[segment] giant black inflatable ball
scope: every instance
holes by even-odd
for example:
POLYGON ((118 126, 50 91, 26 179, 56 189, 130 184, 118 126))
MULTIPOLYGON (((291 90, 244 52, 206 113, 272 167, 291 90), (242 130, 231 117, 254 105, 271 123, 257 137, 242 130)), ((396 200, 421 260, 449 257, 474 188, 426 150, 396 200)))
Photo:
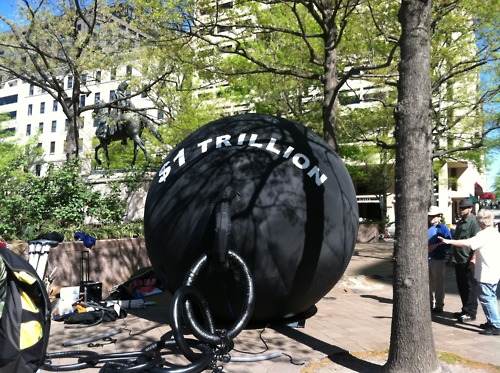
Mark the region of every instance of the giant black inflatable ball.
MULTIPOLYGON (((179 288, 193 263, 205 252, 211 257, 215 248, 222 245, 238 254, 247 264, 254 281, 255 303, 251 321, 257 322, 279 320, 299 316, 316 304, 341 278, 351 258, 357 237, 358 213, 356 197, 350 176, 341 160, 321 138, 300 124, 267 115, 249 114, 225 118, 209 123, 193 133, 172 150, 154 179, 148 193, 145 209, 145 236, 148 255, 157 274, 172 292, 179 288), (223 202, 228 206, 229 219, 216 219, 217 206, 223 202), (220 239, 221 230, 227 232, 226 239, 220 239)), ((207 300, 215 320, 231 320, 237 317, 244 303, 244 293, 241 274, 237 270, 221 271, 207 266, 196 280, 195 285, 207 300)))

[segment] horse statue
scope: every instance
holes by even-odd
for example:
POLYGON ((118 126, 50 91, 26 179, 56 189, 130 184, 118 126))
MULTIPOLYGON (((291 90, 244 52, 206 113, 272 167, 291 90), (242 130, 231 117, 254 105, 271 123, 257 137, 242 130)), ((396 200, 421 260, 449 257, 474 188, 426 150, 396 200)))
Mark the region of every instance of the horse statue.
POLYGON ((148 154, 144 143, 141 137, 144 128, 147 128, 154 137, 163 144, 165 143, 159 132, 156 129, 152 122, 142 115, 135 112, 124 112, 111 115, 108 109, 104 108, 100 108, 93 111, 94 117, 98 124, 96 131, 96 136, 100 143, 95 148, 95 159, 98 165, 101 165, 102 163, 98 156, 98 151, 103 148, 106 158, 108 169, 110 164, 108 149, 108 145, 112 142, 121 140, 125 145, 128 138, 134 142, 134 154, 131 166, 134 167, 137 158, 138 148, 142 150, 147 161, 150 162, 150 158, 148 154))

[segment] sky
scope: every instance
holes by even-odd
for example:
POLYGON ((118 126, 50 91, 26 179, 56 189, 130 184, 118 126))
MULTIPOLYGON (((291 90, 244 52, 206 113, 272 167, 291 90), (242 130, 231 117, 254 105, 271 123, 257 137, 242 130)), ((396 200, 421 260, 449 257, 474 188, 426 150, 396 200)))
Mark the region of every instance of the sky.
POLYGON ((496 156, 494 163, 487 169, 487 185, 486 187, 487 191, 492 191, 493 189, 492 187, 494 183, 496 175, 500 173, 500 156, 496 156))
POLYGON ((12 13, 16 6, 16 1, 10 0, 0 0, 0 13, 3 15, 12 13))
MULTIPOLYGON (((0 0, 0 13, 1 15, 6 17, 10 15, 14 12, 16 1, 10 0, 0 0)), ((0 24, 0 32, 3 31, 7 31, 1 21, 0 24)))

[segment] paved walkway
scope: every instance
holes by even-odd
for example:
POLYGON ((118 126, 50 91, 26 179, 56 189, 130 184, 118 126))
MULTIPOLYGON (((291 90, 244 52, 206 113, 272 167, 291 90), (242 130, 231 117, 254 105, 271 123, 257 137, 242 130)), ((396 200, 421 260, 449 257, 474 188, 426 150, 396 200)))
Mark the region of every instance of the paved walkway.
MULTIPOLYGON (((392 303, 392 243, 385 242, 376 244, 359 244, 344 277, 317 305, 317 313, 306 321, 304 327, 294 328, 285 326, 243 330, 235 340, 235 348, 230 355, 252 359, 272 353, 283 353, 280 357, 261 361, 220 363, 224 372, 238 373, 351 372, 375 372, 385 361, 383 355, 377 359, 370 358, 370 352, 388 351, 390 338, 392 303)), ((125 319, 84 329, 65 329, 62 323, 52 322, 49 352, 77 350, 94 351, 100 353, 136 351, 157 340, 170 330, 167 320, 168 300, 165 295, 158 305, 131 311, 125 319), (114 335, 117 343, 91 348, 85 344, 64 348, 61 343, 121 329, 121 333, 114 335)), ((436 350, 454 353, 466 358, 485 363, 496 365, 500 372, 500 337, 479 335, 477 325, 486 321, 480 309, 476 322, 468 324, 456 324, 452 318, 452 313, 461 309, 454 278, 454 271, 450 268, 447 272, 447 291, 444 314, 433 317, 433 330, 436 350)), ((165 357, 170 361, 187 365, 185 358, 176 355, 165 357)), ((75 363, 72 359, 54 360, 54 365, 75 363)), ((80 370, 89 373, 99 372, 98 367, 80 370)), ((454 372, 463 372, 458 366, 454 372)))

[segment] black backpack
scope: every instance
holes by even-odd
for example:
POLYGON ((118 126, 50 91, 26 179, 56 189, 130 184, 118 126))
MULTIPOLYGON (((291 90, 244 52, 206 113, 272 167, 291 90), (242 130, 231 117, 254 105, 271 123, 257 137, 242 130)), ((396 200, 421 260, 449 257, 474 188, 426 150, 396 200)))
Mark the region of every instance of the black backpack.
POLYGON ((8 373, 13 372, 20 373, 37 371, 44 363, 49 337, 50 330, 51 310, 50 303, 44 283, 30 264, 20 256, 9 250, 0 247, 0 259, 5 263, 6 281, 3 285, 4 301, 3 311, 0 318, 0 373, 8 373))

